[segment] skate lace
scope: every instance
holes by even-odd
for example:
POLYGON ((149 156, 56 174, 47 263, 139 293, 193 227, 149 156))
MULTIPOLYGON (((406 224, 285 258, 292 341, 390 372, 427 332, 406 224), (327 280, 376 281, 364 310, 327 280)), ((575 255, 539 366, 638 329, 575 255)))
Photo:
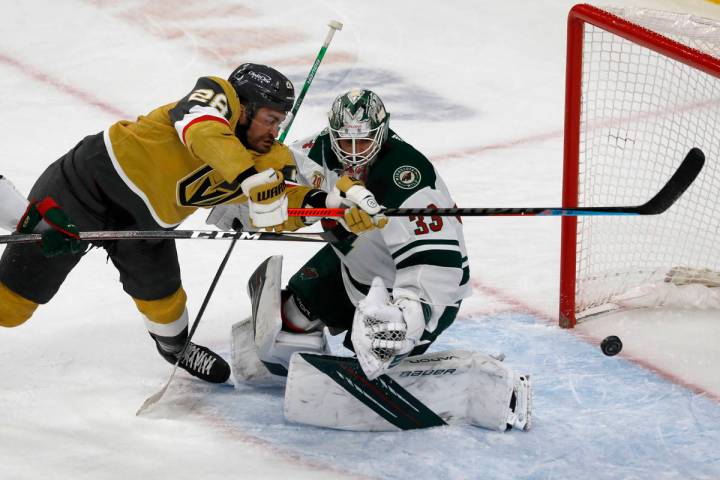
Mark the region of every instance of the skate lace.
POLYGON ((209 375, 216 358, 192 344, 190 344, 183 358, 182 363, 189 368, 202 374, 209 375))

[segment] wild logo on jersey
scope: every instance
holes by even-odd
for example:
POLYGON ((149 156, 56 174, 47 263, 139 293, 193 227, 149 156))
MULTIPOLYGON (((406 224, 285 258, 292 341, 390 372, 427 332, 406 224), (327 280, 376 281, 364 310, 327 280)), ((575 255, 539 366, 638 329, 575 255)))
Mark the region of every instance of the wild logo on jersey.
POLYGON ((179 181, 177 185, 177 193, 178 203, 183 206, 196 207, 208 207, 223 204, 242 195, 242 190, 238 181, 232 182, 227 182, 216 172, 210 166, 204 165, 179 181))
POLYGON ((394 171, 393 176, 394 183, 400 188, 409 190, 414 188, 420 184, 422 176, 419 170, 413 166, 409 165, 404 165, 399 167, 394 171))

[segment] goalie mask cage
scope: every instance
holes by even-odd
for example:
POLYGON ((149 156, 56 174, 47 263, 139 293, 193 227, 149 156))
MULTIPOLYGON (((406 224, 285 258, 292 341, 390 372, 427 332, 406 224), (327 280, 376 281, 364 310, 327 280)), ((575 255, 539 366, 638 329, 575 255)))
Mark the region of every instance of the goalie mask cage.
POLYGON ((691 272, 720 270, 720 169, 720 22, 697 17, 646 9, 602 9, 581 3, 571 9, 568 22, 563 190, 563 208, 642 204, 655 194, 672 174, 691 147, 700 147, 708 158, 704 169, 685 194, 666 212, 658 216, 601 217, 566 217, 562 218, 560 297, 560 326, 571 329, 582 317, 613 309, 613 297, 634 287, 662 282, 674 267, 687 267, 691 272))

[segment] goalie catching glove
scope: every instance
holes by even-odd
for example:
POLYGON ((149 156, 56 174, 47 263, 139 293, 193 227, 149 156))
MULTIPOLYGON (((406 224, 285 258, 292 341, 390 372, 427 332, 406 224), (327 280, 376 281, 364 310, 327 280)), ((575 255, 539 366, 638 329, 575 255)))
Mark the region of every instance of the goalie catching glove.
POLYGON ((373 380, 398 363, 412 351, 414 347, 421 343, 420 339, 425 329, 425 319, 419 298, 412 292, 398 289, 394 291, 394 300, 391 299, 381 278, 375 277, 367 297, 359 302, 354 315, 351 339, 360 365, 368 379, 373 380))
POLYGON ((327 196, 325 205, 329 208, 338 208, 347 207, 343 218, 338 221, 349 231, 355 234, 360 234, 378 228, 383 228, 387 223, 389 219, 380 213, 382 209, 371 192, 367 189, 361 181, 349 176, 341 176, 332 190, 327 196))
POLYGON ((272 169, 266 169, 249 177, 242 181, 241 186, 242 191, 248 198, 249 216, 254 227, 265 227, 269 230, 281 231, 284 222, 288 219, 288 203, 286 195, 286 187, 282 173, 272 169))
POLYGON ((42 251, 45 256, 50 257, 67 253, 79 253, 83 250, 83 246, 79 239, 79 230, 71 221, 52 197, 47 197, 40 201, 31 201, 17 225, 17 231, 23 234, 40 233, 42 237, 42 251))

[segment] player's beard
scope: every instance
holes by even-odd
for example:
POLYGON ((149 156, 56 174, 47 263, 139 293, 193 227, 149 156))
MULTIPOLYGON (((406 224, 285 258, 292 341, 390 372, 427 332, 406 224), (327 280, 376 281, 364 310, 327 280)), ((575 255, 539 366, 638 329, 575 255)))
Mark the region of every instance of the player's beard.
POLYGON ((275 140, 275 138, 270 134, 268 134, 263 136, 251 145, 251 148, 259 153, 264 154, 269 152, 275 140))

